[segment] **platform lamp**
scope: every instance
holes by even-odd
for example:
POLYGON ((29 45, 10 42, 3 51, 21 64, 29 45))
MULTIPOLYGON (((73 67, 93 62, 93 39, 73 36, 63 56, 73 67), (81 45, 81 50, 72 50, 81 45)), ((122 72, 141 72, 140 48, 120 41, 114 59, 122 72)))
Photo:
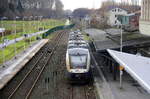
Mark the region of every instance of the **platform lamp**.
POLYGON ((35 20, 38 20, 38 16, 34 16, 34 28, 36 33, 37 29, 37 21, 35 20))
POLYGON ((16 20, 20 18, 21 17, 16 16, 14 19, 15 29, 15 44, 14 48, 15 58, 18 58, 16 56, 17 52, 16 45, 17 42, 16 37, 17 29, 15 28, 17 28, 16 24, 16 20))
POLYGON ((25 40, 26 36, 25 31, 26 33, 25 28, 25 23, 24 22, 26 18, 27 20, 27 17, 25 15, 23 18, 23 28, 24 40, 24 53, 26 48, 26 44, 25 40))
POLYGON ((38 16, 38 21, 37 26, 38 24, 38 29, 37 29, 39 32, 39 24, 40 16, 38 16))
POLYGON ((37 30, 36 24, 36 20, 38 17, 39 16, 34 16, 34 20, 35 30, 37 30))
MULTIPOLYGON (((31 37, 32 39, 31 33, 30 33, 29 37, 30 41, 29 39, 30 46, 31 48, 31 37)), ((29 18, 30 22, 32 20, 33 16, 30 16, 29 18)), ((30 32, 31 32, 33 32, 31 30, 30 28, 30 32)), ((31 27, 31 22, 30 23, 29 27, 30 25, 31 27)))
POLYGON ((39 24, 40 16, 38 16, 38 32, 39 30, 39 24))
MULTIPOLYGON (((39 16, 40 18, 40 20, 38 21, 42 21, 42 20, 43 16, 39 16)), ((41 22, 40 24, 41 26, 41 23, 42 23, 43 26, 43 23, 41 22)), ((44 29, 45 28, 41 29, 44 30, 44 29)))
MULTIPOLYGON (((39 22, 38 27, 39 29, 41 24, 40 21, 42 20, 43 16, 39 16, 39 22)), ((39 35, 40 37, 40 34, 39 35)))

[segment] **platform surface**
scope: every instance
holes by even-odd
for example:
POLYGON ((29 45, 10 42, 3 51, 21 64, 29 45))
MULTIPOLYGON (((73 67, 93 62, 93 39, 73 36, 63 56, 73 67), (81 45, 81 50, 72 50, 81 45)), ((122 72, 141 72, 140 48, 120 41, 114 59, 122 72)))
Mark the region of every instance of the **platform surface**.
POLYGON ((137 55, 127 54, 129 53, 117 52, 119 51, 109 50, 109 49, 107 50, 112 57, 122 66, 123 66, 126 71, 142 86, 145 90, 147 90, 148 93, 150 93, 150 79, 149 74, 150 76, 150 58, 137 55))

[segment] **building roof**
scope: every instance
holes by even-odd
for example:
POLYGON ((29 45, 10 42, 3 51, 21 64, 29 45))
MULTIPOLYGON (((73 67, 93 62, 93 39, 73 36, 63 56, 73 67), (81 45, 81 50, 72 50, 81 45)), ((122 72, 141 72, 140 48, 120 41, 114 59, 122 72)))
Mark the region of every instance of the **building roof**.
POLYGON ((103 8, 99 9, 101 10, 104 9, 105 11, 109 11, 113 9, 118 8, 122 9, 128 12, 129 13, 136 12, 134 11, 138 11, 142 8, 141 7, 137 5, 133 6, 135 5, 129 6, 130 5, 125 6, 117 5, 110 5, 112 6, 107 6, 103 8))
POLYGON ((109 9, 107 10, 112 10, 117 8, 127 11, 126 9, 119 7, 115 6, 111 6, 107 8, 109 9))

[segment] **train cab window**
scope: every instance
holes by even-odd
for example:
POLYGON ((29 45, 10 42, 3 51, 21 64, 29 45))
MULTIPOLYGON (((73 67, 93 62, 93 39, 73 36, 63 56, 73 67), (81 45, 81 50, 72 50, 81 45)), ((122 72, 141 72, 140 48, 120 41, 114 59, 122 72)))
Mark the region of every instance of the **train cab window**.
POLYGON ((82 69, 86 69, 87 61, 87 55, 83 54, 85 55, 70 55, 70 64, 72 69, 78 69, 76 68, 82 69))

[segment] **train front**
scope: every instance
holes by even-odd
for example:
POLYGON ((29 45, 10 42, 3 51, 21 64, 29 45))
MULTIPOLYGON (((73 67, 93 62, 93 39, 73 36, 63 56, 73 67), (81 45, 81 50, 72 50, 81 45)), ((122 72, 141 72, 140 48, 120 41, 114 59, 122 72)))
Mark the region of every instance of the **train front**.
POLYGON ((90 54, 88 49, 80 48, 74 48, 72 49, 68 49, 67 51, 66 58, 67 74, 67 78, 70 80, 68 81, 77 82, 82 82, 89 81, 91 77, 90 66, 90 54))

